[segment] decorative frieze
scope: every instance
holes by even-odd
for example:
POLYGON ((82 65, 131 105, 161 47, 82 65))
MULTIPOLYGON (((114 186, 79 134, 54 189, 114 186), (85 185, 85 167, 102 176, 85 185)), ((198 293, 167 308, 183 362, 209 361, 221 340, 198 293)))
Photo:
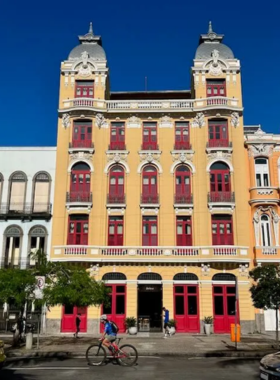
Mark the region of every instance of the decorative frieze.
POLYGON ((159 128, 172 128, 173 126, 173 119, 171 117, 167 116, 163 116, 163 117, 159 119, 159 128))
POLYGON ((106 153, 107 157, 107 161, 109 162, 116 163, 120 163, 122 161, 127 161, 128 153, 130 152, 126 151, 120 151, 116 152, 112 151, 107 151, 106 153))
POLYGON ((211 152, 207 154, 207 158, 208 162, 210 162, 217 159, 232 160, 232 154, 230 152, 218 151, 211 151, 211 152))
POLYGON ((240 122, 239 121, 239 114, 237 112, 233 112, 231 115, 231 126, 235 127, 235 128, 239 126, 240 122))
POLYGON ((200 113, 197 113, 194 119, 192 120, 191 125, 193 128, 197 128, 197 127, 201 128, 201 127, 205 126, 205 118, 203 113, 202 112, 198 112, 200 113))
POLYGON ((264 156, 271 156, 273 151, 274 145, 272 144, 266 144, 262 143, 260 144, 253 144, 248 146, 248 153, 249 157, 264 156))
POLYGON ((148 163, 158 162, 160 161, 161 151, 140 151, 139 153, 140 161, 146 161, 148 163))
POLYGON ((66 128, 70 127, 71 123, 70 119, 70 115, 67 113, 65 114, 63 114, 62 119, 62 125, 65 129, 66 128))
POLYGON ((140 128, 141 126, 141 119, 135 116, 130 117, 127 121, 127 125, 126 123, 127 128, 140 128))
POLYGON ((97 113, 95 117, 95 125, 99 128, 108 128, 108 123, 103 114, 99 113, 97 113))

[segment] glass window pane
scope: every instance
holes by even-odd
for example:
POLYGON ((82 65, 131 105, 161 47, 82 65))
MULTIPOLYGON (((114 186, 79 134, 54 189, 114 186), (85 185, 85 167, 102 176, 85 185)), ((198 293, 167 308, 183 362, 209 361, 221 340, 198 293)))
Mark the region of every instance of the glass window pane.
POLYGON ((143 183, 144 185, 148 185, 149 183, 149 178, 147 177, 143 177, 143 183))
POLYGON ((177 225, 177 234, 179 235, 183 234, 183 226, 181 225, 177 225))
POLYGON ((182 286, 175 286, 175 293, 184 293, 184 287, 182 286))
POLYGON ((64 310, 64 314, 67 315, 72 315, 74 312, 74 307, 71 305, 65 305, 64 310))
POLYGON ((121 315, 125 313, 125 295, 117 295, 116 298, 116 314, 121 314, 121 315))
POLYGON ((175 299, 175 314, 178 315, 183 315, 185 314, 184 307, 184 297, 182 296, 176 296, 175 299))
POLYGON ((112 234, 110 235, 114 234, 114 225, 110 225, 109 228, 109 234, 112 234))
POLYGON ((124 183, 124 178, 123 177, 119 177, 118 181, 119 185, 123 185, 124 183))
POLYGON ((217 315, 224 315, 223 297, 224 296, 214 296, 214 314, 217 315))
POLYGON ((195 286, 188 286, 188 293, 196 293, 197 291, 197 287, 195 286))
POLYGON ((118 225, 117 228, 117 234, 122 234, 123 232, 123 226, 122 225, 118 225))
POLYGON ((110 179, 110 183, 111 185, 115 185, 116 183, 116 178, 115 177, 111 177, 110 179))
POLYGON ((112 295, 109 295, 109 300, 108 305, 104 305, 103 308, 103 314, 112 314, 112 295))
POLYGON ((151 228, 151 234, 157 234, 157 226, 156 225, 152 225, 151 228))
POLYGON ((119 293, 125 293, 125 286, 117 286, 116 288, 116 292, 119 293))
POLYGON ((265 174, 263 175, 264 179, 264 185, 265 187, 269 186, 268 175, 269 174, 265 174))
POLYGON ((221 294, 219 293, 223 293, 223 288, 220 286, 214 286, 214 291, 215 295, 217 293, 221 294))
POLYGON ((83 231, 86 235, 88 232, 88 223, 84 223, 83 227, 83 231))
POLYGON ((235 287, 227 287, 227 294, 235 294, 235 287))
POLYGON ((197 315, 197 296, 188 296, 188 315, 197 315))
POLYGON ((231 297, 227 297, 227 311, 228 315, 235 315, 235 297, 229 296, 231 297))

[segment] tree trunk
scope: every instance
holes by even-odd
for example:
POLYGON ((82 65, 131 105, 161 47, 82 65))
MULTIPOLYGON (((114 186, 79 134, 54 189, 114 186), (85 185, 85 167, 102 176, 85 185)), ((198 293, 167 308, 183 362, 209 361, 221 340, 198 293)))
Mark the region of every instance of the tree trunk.
POLYGON ((278 326, 278 315, 279 307, 278 307, 274 310, 276 310, 276 346, 277 350, 279 346, 279 341, 278 326))

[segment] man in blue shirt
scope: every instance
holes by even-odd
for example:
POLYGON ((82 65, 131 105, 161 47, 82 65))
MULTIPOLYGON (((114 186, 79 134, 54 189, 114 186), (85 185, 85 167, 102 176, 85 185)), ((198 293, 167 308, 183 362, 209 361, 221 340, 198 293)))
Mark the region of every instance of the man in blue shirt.
POLYGON ((165 314, 164 315, 164 325, 165 333, 164 338, 170 337, 172 335, 170 335, 168 323, 169 323, 169 310, 168 310, 164 307, 161 309, 163 310, 165 314))
POLYGON ((103 340, 103 345, 106 346, 113 354, 115 351, 115 350, 111 343, 115 341, 116 339, 116 335, 117 335, 113 330, 112 325, 107 319, 107 315, 103 314, 105 315, 101 315, 100 320, 102 324, 103 322, 104 328, 104 332, 100 340, 103 340))

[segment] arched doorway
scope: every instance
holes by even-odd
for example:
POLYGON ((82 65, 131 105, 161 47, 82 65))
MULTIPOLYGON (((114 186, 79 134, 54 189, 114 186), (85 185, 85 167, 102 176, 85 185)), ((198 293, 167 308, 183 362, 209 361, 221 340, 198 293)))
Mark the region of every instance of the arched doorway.
POLYGON ((183 332, 200 333, 199 305, 199 299, 198 278, 196 274, 190 273, 178 273, 173 277, 174 285, 174 317, 177 322, 177 326, 176 328, 177 332, 183 332))
POLYGON ((151 272, 146 272, 139 275, 137 281, 138 279, 138 329, 140 332, 147 331, 154 332, 158 332, 162 331, 162 306, 163 308, 162 299, 162 278, 160 274, 151 272))
POLYGON ((102 307, 102 314, 106 314, 109 320, 113 321, 117 324, 119 328, 119 332, 125 332, 126 330, 125 324, 126 312, 126 278, 125 274, 118 272, 110 272, 103 275, 102 279, 110 289, 110 295, 109 293, 110 300, 109 304, 102 307))
MULTIPOLYGON (((214 326, 214 333, 229 333, 231 324, 235 323, 235 309, 236 287, 236 278, 233 274, 225 273, 219 273, 214 275, 212 279, 213 295, 213 304, 214 326)), ((237 319, 239 324, 239 304, 237 310, 237 319)))

